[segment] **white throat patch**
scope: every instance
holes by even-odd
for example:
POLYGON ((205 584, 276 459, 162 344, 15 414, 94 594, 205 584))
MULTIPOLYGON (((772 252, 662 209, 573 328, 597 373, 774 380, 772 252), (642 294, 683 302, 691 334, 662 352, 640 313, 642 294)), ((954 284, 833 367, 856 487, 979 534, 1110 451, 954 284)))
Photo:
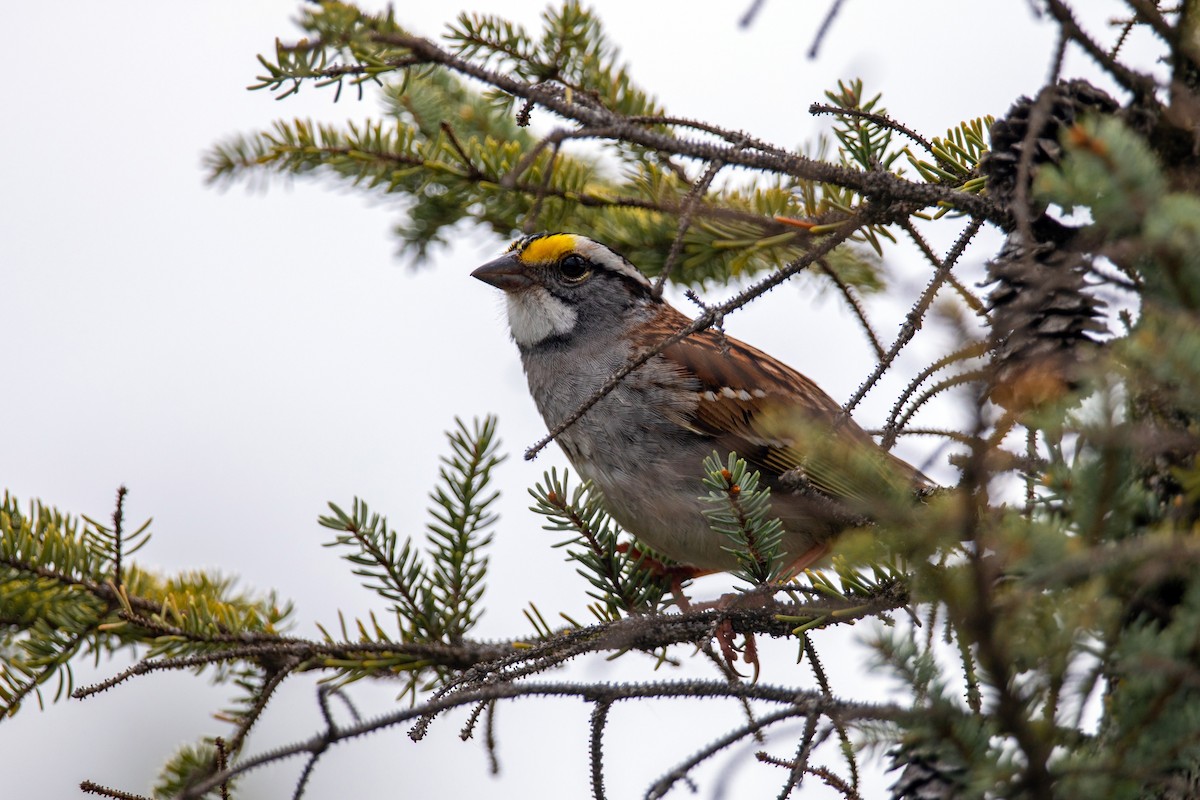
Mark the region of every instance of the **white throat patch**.
POLYGON ((512 336, 519 346, 531 347, 551 336, 565 336, 573 330, 578 316, 573 309, 540 286, 533 286, 523 291, 506 294, 508 319, 512 336))

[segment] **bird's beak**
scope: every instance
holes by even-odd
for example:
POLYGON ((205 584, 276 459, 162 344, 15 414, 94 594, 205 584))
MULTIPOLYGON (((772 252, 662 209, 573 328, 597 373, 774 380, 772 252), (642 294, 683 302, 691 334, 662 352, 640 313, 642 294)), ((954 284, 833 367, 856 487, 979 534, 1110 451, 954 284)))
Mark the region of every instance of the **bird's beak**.
POLYGON ((533 285, 533 280, 528 274, 524 265, 512 254, 507 254, 477 268, 471 273, 473 277, 507 292, 519 291, 533 285))

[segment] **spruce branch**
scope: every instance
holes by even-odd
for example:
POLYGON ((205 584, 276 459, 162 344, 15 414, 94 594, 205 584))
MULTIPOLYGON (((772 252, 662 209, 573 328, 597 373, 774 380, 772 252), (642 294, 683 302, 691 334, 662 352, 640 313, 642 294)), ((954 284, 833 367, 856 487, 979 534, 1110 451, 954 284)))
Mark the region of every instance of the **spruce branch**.
POLYGON ((278 607, 272 598, 262 601, 235 594, 232 582, 196 572, 165 580, 149 575, 131 563, 123 564, 120 586, 112 580, 119 552, 127 556, 147 542, 147 522, 131 535, 119 534, 87 519, 82 526, 76 519, 36 503, 23 513, 17 500, 6 493, 0 509, 0 620, 5 620, 4 645, 0 650, 0 698, 8 715, 16 711, 22 700, 32 692, 42 701, 40 686, 57 676, 59 681, 56 699, 73 692, 72 662, 79 654, 110 654, 139 643, 149 643, 153 654, 160 655, 186 647, 183 640, 202 635, 230 636, 234 630, 242 643, 256 631, 275 631, 284 625, 290 609, 278 607), (171 640, 157 640, 153 631, 168 623, 183 623, 173 627, 178 636, 171 640))
POLYGON ((700 304, 698 319, 617 370, 603 390, 529 452, 530 457, 619 381, 674 341, 723 323, 724 316, 812 265, 824 269, 871 339, 879 362, 845 407, 849 413, 909 345, 944 285, 956 291, 991 337, 968 331, 905 385, 881 433, 888 448, 900 434, 935 433, 966 445, 957 487, 839 543, 847 554, 803 586, 772 586, 768 501, 728 464, 711 463, 716 521, 734 538, 763 607, 660 613, 662 589, 600 511, 599 497, 550 473, 534 497, 544 516, 572 537, 569 555, 588 580, 600 623, 556 629, 531 605, 534 639, 472 640, 481 606, 495 494, 486 486, 499 457, 487 422, 452 432, 423 546, 405 541, 360 502, 325 517, 361 578, 401 620, 398 634, 368 615, 315 642, 284 634, 289 609, 212 574, 156 575, 130 560, 145 532, 127 533, 121 495, 111 528, 6 501, 0 509, 0 697, 10 711, 56 677, 69 690, 73 658, 136 647, 143 660, 79 697, 155 671, 204 669, 231 686, 231 739, 185 749, 168 767, 160 791, 216 790, 240 773, 298 754, 306 759, 296 793, 302 794, 321 756, 339 742, 405 723, 419 739, 451 708, 470 714, 465 736, 483 720, 493 758, 492 713, 502 702, 565 696, 590 705, 591 784, 598 799, 616 754, 605 737, 621 700, 719 699, 754 705, 746 722, 666 771, 651 793, 691 780, 694 767, 780 722, 793 723, 790 759, 763 758, 788 770, 783 795, 812 774, 849 799, 861 791, 854 757, 846 779, 813 762, 816 747, 836 735, 845 749, 851 729, 890 752, 901 773, 894 797, 966 796, 1167 798, 1194 795, 1200 760, 1196 659, 1200 611, 1195 533, 1200 515, 1200 223, 1194 117, 1196 3, 1174 9, 1128 0, 1135 14, 1110 48, 1081 30, 1069 2, 1046 3, 1059 35, 1050 62, 1051 84, 983 134, 987 118, 959 124, 938 139, 894 123, 856 83, 842 82, 834 98, 836 153, 811 158, 730 128, 669 115, 633 79, 595 15, 575 2, 554 8, 530 31, 495 17, 463 16, 441 44, 412 35, 388 12, 369 15, 338 1, 304 9, 304 39, 265 56, 259 85, 284 97, 305 85, 381 87, 389 119, 337 128, 298 120, 218 148, 209 165, 218 180, 263 171, 324 174, 403 198, 409 216, 401 238, 418 256, 468 218, 504 235, 534 225, 585 229, 625 252, 651 274, 692 285, 760 273, 768 276, 726 304, 700 304), (974 369, 984 348, 1022 336, 1061 344, 1088 328, 1088 307, 1057 297, 1040 249, 1069 259, 1073 275, 1119 287, 1133 307, 1063 394, 999 413, 977 392, 967 400, 975 424, 962 431, 904 427, 929 399, 956 385, 1001 381, 995 368, 974 369), (673 647, 706 649, 716 625, 739 633, 800 637, 820 691, 722 681, 536 683, 533 679, 575 659, 640 651, 665 664, 673 647), (319 692, 322 731, 301 743, 244 759, 240 752, 282 680, 304 669, 337 685, 358 678, 403 678, 414 706, 341 725, 319 692), (910 695, 903 705, 872 706, 835 695, 815 649, 820 627, 878 619, 876 652, 910 695), (877 268, 841 245, 863 240, 880 249, 897 226, 924 252, 931 275, 889 348, 882 346, 856 293, 878 286, 877 268), (985 302, 968 288, 959 263, 984 222, 1008 232, 1016 268, 1002 280, 1038 324, 1008 324, 995 292, 985 302), (1119 59, 1124 33, 1138 20, 1147 23, 1174 72, 1169 92, 1119 59), (1123 108, 1085 82, 1056 83, 1071 45, 1079 47, 1134 96, 1123 108), (972 217, 945 258, 936 255, 912 218, 972 217), (1010 479, 1025 480, 1025 506, 1004 508, 998 500, 1010 479), (1086 209, 1091 222, 1069 229, 1050 205, 1086 209), (598 143, 622 169, 582 154, 581 142, 598 143), (929 153, 921 160, 894 144, 896 133, 910 137, 929 153), (729 166, 746 168, 747 185, 715 181, 729 166), (556 131, 535 135, 534 113, 553 119, 556 131), (1024 428, 1024 454, 1003 449, 1024 428), (913 624, 894 612, 914 602, 913 624))
MULTIPOLYGON (((310 15, 302 22, 319 38, 307 40, 297 50, 331 49, 353 57, 357 49, 374 48, 377 52, 370 64, 330 67, 313 76, 311 59, 298 67, 287 63, 269 64, 269 74, 258 84, 263 88, 293 87, 296 82, 319 77, 331 81, 350 74, 379 76, 384 71, 404 70, 419 64, 436 64, 460 74, 483 81, 510 96, 547 109, 561 117, 589 127, 615 130, 619 139, 647 151, 677 155, 708 163, 721 162, 849 188, 865 197, 924 206, 945 201, 969 213, 1002 222, 997 209, 979 197, 902 180, 886 172, 865 172, 826 165, 792 154, 778 148, 763 149, 748 147, 743 150, 665 135, 658 129, 629 123, 628 118, 657 112, 649 109, 643 95, 628 91, 628 80, 600 67, 585 90, 571 84, 569 77, 563 80, 562 70, 530 60, 527 54, 506 65, 512 73, 493 69, 489 63, 455 53, 399 29, 390 18, 359 14, 359 27, 347 37, 345 29, 323 25, 320 14, 310 15), (607 98, 594 91, 605 86, 613 88, 607 98), (610 76, 607 84, 598 76, 610 76)), ((587 47, 580 61, 571 63, 588 64, 587 47)), ((603 45, 593 55, 602 60, 603 45)), ((733 133, 728 133, 728 141, 739 141, 733 133)), ((567 47, 556 55, 576 52, 567 47)))
POLYGON ((622 140, 660 152, 683 156, 706 162, 721 161, 760 170, 847 187, 868 198, 885 198, 891 202, 912 203, 922 206, 945 202, 958 206, 964 211, 992 220, 997 211, 975 196, 952 191, 940 191, 931 186, 904 181, 885 172, 865 173, 850 169, 829 166, 799 156, 718 146, 698 141, 676 140, 652 130, 622 123, 621 117, 552 86, 526 83, 452 55, 426 40, 401 34, 380 36, 380 41, 410 51, 414 56, 481 80, 517 97, 531 100, 563 117, 591 126, 613 127, 620 131, 622 140))
POLYGON ((501 443, 496 436, 496 417, 490 416, 468 430, 462 421, 456 419, 457 430, 447 436, 453 453, 442 458, 443 466, 439 473, 440 483, 431 496, 438 507, 429 510, 431 521, 427 527, 432 564, 430 574, 432 596, 440 618, 439 626, 448 642, 460 641, 478 619, 488 561, 480 552, 491 542, 492 536, 486 532, 499 518, 489 510, 500 494, 489 488, 492 470, 507 457, 497 454, 501 443))
POLYGON ((545 530, 572 532, 571 538, 556 543, 555 547, 567 548, 567 559, 579 564, 577 572, 591 584, 588 594, 600 603, 605 612, 601 619, 615 619, 621 614, 642 614, 656 611, 662 604, 667 585, 650 567, 638 549, 622 545, 619 528, 604 509, 602 496, 588 481, 571 488, 569 472, 564 471, 560 477, 557 469, 553 469, 529 492, 536 502, 530 509, 546 518, 545 530))
POLYGON ((340 532, 326 547, 341 546, 353 548, 342 557, 356 566, 353 573, 368 580, 364 585, 392 603, 403 636, 415 641, 430 639, 437 628, 429 595, 426 568, 411 540, 407 539, 401 545, 398 533, 388 527, 386 518, 371 513, 366 503, 355 498, 349 514, 333 503, 328 503, 333 515, 318 518, 321 526, 340 532))
POLYGON ((822 713, 834 712, 848 722, 863 720, 893 720, 903 717, 904 711, 894 705, 842 702, 832 705, 820 695, 791 688, 712 681, 680 681, 609 685, 562 683, 500 683, 454 694, 411 708, 391 712, 363 722, 329 729, 305 741, 246 758, 211 776, 180 793, 181 800, 201 797, 225 781, 268 764, 298 755, 321 752, 332 745, 404 723, 427 714, 439 715, 449 709, 474 705, 480 702, 530 697, 571 697, 595 703, 614 703, 621 700, 692 698, 753 699, 778 705, 780 709, 732 732, 696 755, 665 779, 672 783, 679 779, 678 774, 734 743, 780 721, 805 716, 814 709, 822 713))
MULTIPOLYGON (((492 539, 488 530, 498 518, 490 509, 499 495, 488 487, 494 468, 502 461, 494 416, 468 426, 456 418, 456 430, 447 433, 450 455, 443 457, 439 475, 440 483, 430 495, 435 505, 429 511, 425 552, 420 552, 410 538, 401 543, 397 532, 389 528, 386 519, 370 512, 366 503, 355 498, 350 514, 331 502, 332 515, 320 517, 320 525, 340 532, 329 546, 349 547, 350 551, 342 556, 355 565, 354 573, 368 580, 365 585, 390 602, 399 627, 401 642, 432 645, 461 643, 478 620, 488 562, 483 551, 492 539)), ((407 690, 414 694, 426 668, 435 668, 443 678, 447 676, 443 662, 394 652, 387 657, 370 659, 369 666, 352 657, 339 662, 349 680, 386 668, 407 674, 407 690)), ((372 617, 371 625, 357 621, 360 642, 388 643, 390 638, 372 617)))
POLYGON ((714 452, 703 461, 703 484, 710 492, 702 498, 709 506, 702 510, 712 530, 728 539, 730 545, 723 547, 736 557, 739 569, 735 574, 753 586, 761 586, 777 582, 785 566, 782 559, 783 526, 778 518, 770 516, 770 488, 759 488, 759 472, 748 473, 747 463, 732 452, 723 463, 719 454, 714 452))

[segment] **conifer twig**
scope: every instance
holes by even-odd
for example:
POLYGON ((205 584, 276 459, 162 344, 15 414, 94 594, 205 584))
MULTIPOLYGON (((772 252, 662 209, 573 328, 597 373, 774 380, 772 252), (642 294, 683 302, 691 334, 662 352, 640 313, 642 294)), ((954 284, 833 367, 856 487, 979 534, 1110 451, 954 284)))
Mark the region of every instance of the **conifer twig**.
POLYGON ((944 260, 940 263, 921 296, 908 313, 892 346, 843 407, 843 414, 849 414, 877 382, 883 374, 892 364, 899 353, 915 335, 938 290, 957 262, 967 245, 982 226, 981 220, 975 219, 968 224, 951 249, 944 260))
POLYGON ((726 744, 707 748, 692 759, 698 763, 729 744, 782 720, 806 715, 814 710, 824 713, 837 713, 843 720, 899 720, 908 712, 895 705, 839 701, 832 704, 824 696, 787 687, 754 684, 685 680, 676 682, 656 682, 632 684, 510 683, 493 684, 384 714, 370 720, 325 731, 304 741, 240 760, 224 771, 209 776, 186 789, 180 796, 180 800, 199 798, 225 781, 268 764, 299 755, 324 751, 332 745, 400 724, 419 717, 481 702, 526 697, 572 697, 596 703, 640 699, 696 698, 701 697, 739 699, 744 697, 781 705, 783 709, 749 723, 723 738, 726 744))

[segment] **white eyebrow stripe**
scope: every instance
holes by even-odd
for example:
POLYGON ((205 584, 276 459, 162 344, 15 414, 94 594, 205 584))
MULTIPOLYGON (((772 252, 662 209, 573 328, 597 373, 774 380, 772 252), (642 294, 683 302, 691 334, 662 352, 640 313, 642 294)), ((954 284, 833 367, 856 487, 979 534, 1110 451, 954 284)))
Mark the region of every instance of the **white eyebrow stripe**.
POLYGON ((628 261, 610 248, 586 237, 576 236, 576 250, 595 264, 614 272, 618 273, 634 280, 647 288, 652 288, 650 280, 628 261))

